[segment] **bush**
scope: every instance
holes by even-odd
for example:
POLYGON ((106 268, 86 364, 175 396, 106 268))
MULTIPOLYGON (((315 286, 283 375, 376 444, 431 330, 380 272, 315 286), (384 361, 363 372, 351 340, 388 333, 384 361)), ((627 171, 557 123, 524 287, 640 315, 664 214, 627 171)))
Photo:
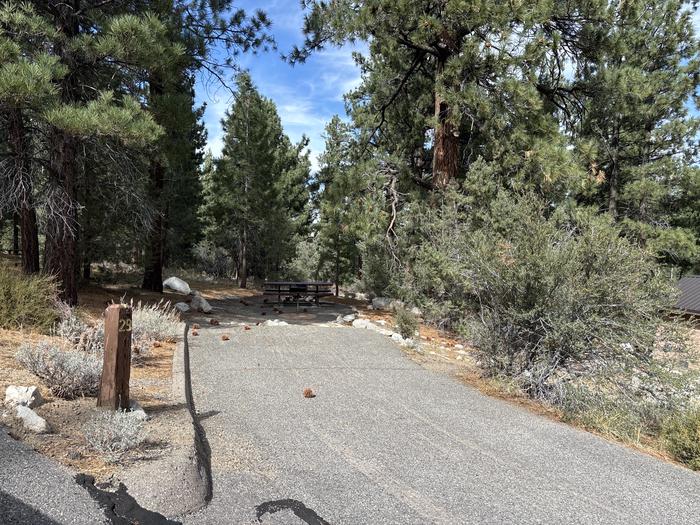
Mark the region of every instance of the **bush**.
POLYGON ((360 250, 363 263, 362 266, 362 274, 360 284, 363 291, 375 296, 383 296, 387 291, 391 283, 392 270, 391 257, 382 238, 375 238, 364 242, 360 246, 360 250))
POLYGON ((419 324, 417 319, 410 311, 402 307, 398 307, 395 312, 395 323, 398 331, 402 337, 406 339, 413 338, 419 327, 419 324))
MULTIPOLYGON (((559 372, 632 358, 648 361, 663 323, 663 312, 675 303, 676 289, 670 275, 659 267, 652 256, 622 237, 609 218, 585 209, 552 210, 532 196, 515 200, 501 196, 478 222, 460 215, 457 206, 449 207, 424 229, 424 244, 414 248, 409 262, 408 299, 422 307, 420 299, 429 304, 443 303, 441 314, 447 316, 447 324, 460 327, 479 349, 482 363, 489 373, 516 378, 532 397, 549 398, 559 372)), ((435 308, 425 308, 426 314, 435 313, 435 308)))
POLYGON ((686 464, 691 468, 695 470, 700 470, 700 408, 693 408, 682 413, 671 416, 665 422, 662 429, 662 438, 666 448, 677 460, 686 464))
POLYGON ((50 331, 59 316, 56 306, 57 300, 57 289, 55 281, 50 277, 34 275, 21 275, 13 270, 2 267, 0 271, 0 328, 9 329, 32 328, 44 332, 50 331))
POLYGON ((79 318, 74 308, 63 302, 59 301, 58 308, 61 318, 54 328, 53 335, 69 341, 73 345, 77 345, 80 341, 82 336, 89 328, 87 324, 79 318))
POLYGON ((90 446, 101 454, 108 462, 113 463, 120 460, 124 453, 141 445, 145 440, 144 424, 142 420, 132 413, 127 411, 103 411, 90 420, 83 428, 84 437, 90 446))
POLYGON ((131 304, 132 310, 132 323, 133 329, 132 336, 134 344, 139 344, 145 341, 150 341, 157 340, 164 341, 173 340, 178 335, 179 327, 179 316, 176 310, 167 302, 160 301, 156 304, 145 305, 140 302, 134 304, 132 300, 131 304))
POLYGON ((63 351, 47 343, 41 343, 36 346, 26 345, 19 350, 16 356, 17 361, 28 369, 33 374, 44 380, 53 395, 66 399, 70 399, 80 396, 93 396, 97 394, 102 370, 102 361, 98 357, 81 352, 69 351, 63 351))
POLYGON ((199 243, 194 247, 193 252, 198 270, 214 277, 221 278, 228 278, 233 274, 234 266, 232 258, 224 248, 218 247, 209 242, 204 241, 199 243))

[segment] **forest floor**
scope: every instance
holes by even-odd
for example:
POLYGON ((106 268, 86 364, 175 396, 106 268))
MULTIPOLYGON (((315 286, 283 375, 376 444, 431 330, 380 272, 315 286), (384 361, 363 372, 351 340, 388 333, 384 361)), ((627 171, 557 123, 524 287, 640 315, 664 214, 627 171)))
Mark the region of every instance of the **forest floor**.
MULTIPOLYGON (((173 355, 175 344, 171 342, 157 343, 144 356, 140 365, 132 368, 131 383, 131 397, 139 402, 150 418, 146 425, 149 437, 145 445, 125 456, 119 464, 109 463, 89 447, 81 431, 83 426, 96 410, 94 397, 67 401, 53 397, 37 378, 25 370, 15 359, 15 354, 22 345, 52 338, 48 335, 18 330, 0 330, 0 394, 9 384, 39 386, 46 402, 36 410, 52 427, 53 433, 40 435, 25 432, 16 422, 9 411, 0 409, 0 424, 7 427, 11 436, 25 442, 32 448, 74 470, 93 475, 99 481, 114 481, 132 466, 166 455, 178 438, 178 420, 173 414, 178 409, 171 396, 173 355)), ((252 289, 242 290, 233 282, 204 279, 200 276, 179 272, 172 272, 188 282, 193 290, 199 291, 215 307, 212 315, 186 314, 182 319, 207 325, 211 318, 226 320, 216 330, 230 339, 230 345, 237 345, 238 331, 252 329, 268 320, 278 319, 293 325, 332 325, 338 316, 353 313, 389 330, 394 328, 394 320, 392 312, 373 309, 365 302, 347 298, 330 298, 331 306, 319 308, 296 308, 288 306, 279 311, 266 302, 260 292, 252 289)), ((421 368, 455 378, 488 396, 502 400, 557 422, 563 421, 563 414, 556 409, 528 398, 513 386, 505 382, 484 377, 478 365, 475 351, 457 336, 422 323, 415 348, 401 347, 402 353, 421 368)), ((98 272, 94 284, 80 288, 78 313, 85 319, 94 322, 100 318, 106 305, 112 302, 131 301, 152 304, 162 301, 179 302, 189 298, 177 293, 160 294, 145 292, 139 288, 139 275, 126 271, 98 272)), ((671 461, 653 442, 631 446, 666 461, 671 461)), ((700 357, 700 329, 692 331, 693 353, 700 357)))

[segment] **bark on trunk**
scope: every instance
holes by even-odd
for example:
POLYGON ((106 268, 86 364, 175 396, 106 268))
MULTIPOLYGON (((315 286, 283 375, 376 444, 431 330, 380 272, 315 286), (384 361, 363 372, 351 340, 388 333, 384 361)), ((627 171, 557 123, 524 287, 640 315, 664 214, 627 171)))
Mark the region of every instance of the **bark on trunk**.
MULTIPOLYGON (((433 186, 437 189, 444 189, 458 175, 459 153, 459 131, 450 119, 452 114, 452 109, 436 88, 434 113, 437 122, 434 135, 433 176, 433 186)), ((440 78, 443 73, 446 59, 439 59, 436 70, 436 79, 440 78)))
MULTIPOLYGON (((160 157, 154 156, 150 167, 152 199, 156 207, 156 216, 147 240, 144 260, 145 264, 142 288, 160 293, 163 292, 164 238, 165 232, 162 205, 162 199, 165 177, 165 167, 160 157)), ((150 104, 153 110, 157 105, 164 92, 163 81, 156 75, 152 75, 149 82, 150 96, 150 104)))
MULTIPOLYGON (((144 275, 142 288, 161 293, 163 292, 163 259, 164 229, 163 218, 159 209, 156 216, 147 240, 144 275)), ((159 160, 153 160, 151 167, 151 175, 154 188, 154 197, 160 199, 164 185, 164 167, 159 160)))
POLYGON ((76 234, 77 218, 75 189, 77 174, 77 148, 76 139, 61 131, 55 129, 52 139, 53 145, 51 157, 51 171, 54 177, 57 191, 60 193, 53 203, 53 209, 48 221, 46 236, 45 259, 45 272, 58 278, 60 289, 59 295, 60 299, 71 305, 77 305, 77 239, 76 234))
MULTIPOLYGON (((19 190, 17 195, 18 199, 19 216, 14 219, 19 221, 21 236, 21 261, 23 271, 28 274, 39 272, 39 254, 37 221, 33 201, 33 191, 30 171, 31 167, 30 149, 30 143, 24 123, 23 115, 19 109, 10 110, 8 121, 8 137, 12 152, 14 165, 13 170, 19 190)), ((16 253, 18 248, 17 244, 16 231, 13 231, 13 247, 16 253)))
POLYGON ((240 262, 239 269, 239 276, 240 280, 239 287, 243 289, 247 288, 247 279, 248 275, 247 260, 247 232, 245 228, 243 230, 242 239, 240 247, 240 253, 239 258, 240 262))
MULTIPOLYGON (((77 275, 78 271, 77 250, 77 224, 76 187, 78 168, 78 157, 77 140, 71 135, 60 129, 51 129, 50 174, 54 188, 51 211, 47 219, 44 272, 57 277, 60 289, 59 298, 71 305, 77 305, 77 275)), ((65 44, 80 33, 80 26, 76 13, 80 12, 80 0, 66 0, 55 8, 54 22, 56 28, 63 38, 54 45, 54 52, 68 68, 68 73, 61 81, 61 98, 63 103, 74 103, 80 98, 74 73, 76 66, 69 46, 65 44)))
POLYGON ((17 256, 20 252, 19 243, 19 215, 16 213, 13 214, 12 233, 12 251, 13 255, 17 256))

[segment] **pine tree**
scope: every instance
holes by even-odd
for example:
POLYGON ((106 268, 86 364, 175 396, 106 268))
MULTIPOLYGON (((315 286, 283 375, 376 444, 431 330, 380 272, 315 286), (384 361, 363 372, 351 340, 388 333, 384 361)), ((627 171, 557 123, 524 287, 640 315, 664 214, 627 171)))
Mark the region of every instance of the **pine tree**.
POLYGON ((237 89, 234 103, 222 122, 225 134, 222 155, 216 162, 214 170, 208 170, 204 184, 205 196, 202 214, 207 225, 206 237, 216 245, 225 247, 235 255, 240 286, 246 288, 249 275, 264 277, 280 270, 284 261, 292 257, 295 239, 308 227, 308 191, 309 165, 308 158, 302 152, 306 142, 294 146, 284 134, 273 102, 258 93, 247 72, 237 76, 237 89))

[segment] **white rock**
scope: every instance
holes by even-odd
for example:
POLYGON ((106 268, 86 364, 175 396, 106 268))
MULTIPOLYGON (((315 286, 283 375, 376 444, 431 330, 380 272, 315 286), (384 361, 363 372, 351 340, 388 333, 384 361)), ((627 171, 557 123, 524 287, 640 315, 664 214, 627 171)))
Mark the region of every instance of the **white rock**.
POLYGON ((369 320, 365 319, 356 319, 352 322, 352 326, 355 328, 362 328, 366 329, 371 328, 372 324, 369 320))
POLYGON ((378 322, 376 323, 382 326, 386 326, 387 325, 387 321, 386 321, 382 319, 382 320, 375 321, 378 322))
POLYGON ((368 301, 368 297, 366 293, 356 293, 354 297, 357 300, 364 301, 368 301))
POLYGON ((288 325, 288 323, 284 321, 276 319, 272 320, 268 320, 263 323, 264 326, 284 326, 288 325))
POLYGON ((191 310, 190 306, 186 303, 182 302, 179 302, 174 305, 175 310, 176 308, 180 313, 185 313, 191 310))
POLYGON ((36 386, 27 387, 11 385, 7 387, 5 397, 5 404, 9 406, 16 406, 21 405, 33 408, 40 405, 43 401, 40 392, 36 386))
POLYGON ((376 297, 372 299, 372 307, 376 309, 385 309, 389 308, 392 302, 393 301, 389 298, 385 297, 376 297))
POLYGON ((192 292, 187 282, 183 280, 173 276, 165 280, 163 283, 164 288, 168 288, 175 291, 188 295, 192 292))
POLYGON ((392 341, 399 343, 403 343, 404 342, 404 338, 398 333, 392 333, 391 336, 392 341))
POLYGON ((352 314, 349 314, 342 317, 341 320, 346 323, 351 323, 356 319, 356 315, 352 314))
POLYGON ((194 310, 207 314, 212 312, 212 308, 210 304, 199 294, 195 294, 191 302, 190 307, 194 310))
POLYGON ((464 348, 465 347, 461 344, 456 344, 455 343, 454 348, 458 350, 463 350, 464 348))
POLYGON ((50 432, 49 424, 40 416, 30 408, 26 406, 19 405, 15 408, 16 412, 15 414, 17 418, 21 419, 24 427, 29 430, 36 433, 46 433, 50 432))
POLYGON ((138 420, 145 421, 149 420, 149 417, 145 411, 136 400, 130 400, 129 406, 130 408, 130 414, 138 420))

